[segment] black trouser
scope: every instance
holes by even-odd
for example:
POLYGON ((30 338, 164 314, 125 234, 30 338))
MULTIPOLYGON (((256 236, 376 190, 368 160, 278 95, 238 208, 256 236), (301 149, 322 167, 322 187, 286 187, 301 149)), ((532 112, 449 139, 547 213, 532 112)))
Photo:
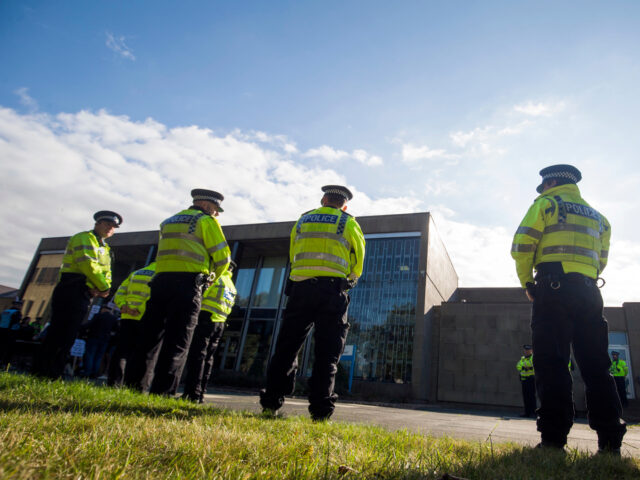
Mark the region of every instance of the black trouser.
POLYGON ((284 396, 294 393, 297 366, 297 357, 309 332, 314 326, 315 354, 312 375, 308 382, 309 392, 309 411, 314 419, 328 419, 334 412, 337 395, 333 393, 338 362, 343 351, 348 331, 347 312, 350 299, 347 293, 343 291, 341 279, 333 277, 319 277, 299 282, 294 282, 278 336, 275 352, 267 370, 267 386, 260 394, 262 407, 277 410, 284 404, 284 396))
POLYGON ((119 387, 124 383, 128 386, 131 386, 125 382, 125 374, 127 367, 131 368, 134 353, 141 339, 141 321, 132 319, 121 319, 116 346, 110 360, 107 385, 119 387))
POLYGON ((11 362, 14 346, 16 335, 16 331, 15 331, 8 327, 9 328, 0 328, 0 364, 8 364, 11 362))
POLYGON ((153 377, 150 387, 150 393, 174 396, 178 386, 200 310, 204 276, 200 274, 183 272, 164 272, 156 274, 150 283, 150 297, 146 306, 146 311, 141 320, 143 333, 140 352, 134 361, 135 374, 132 380, 138 382, 138 389, 146 390, 152 371, 153 377))
POLYGON ((524 413, 529 416, 533 416, 535 414, 536 406, 536 397, 535 382, 535 378, 533 375, 528 377, 521 377, 521 382, 523 399, 524 403, 524 413))
POLYGON ((34 360, 34 373, 55 379, 62 376, 67 357, 76 339, 81 325, 87 313, 91 300, 89 289, 86 284, 86 279, 83 275, 64 273, 54 289, 51 302, 51 320, 38 355, 34 360))
POLYGON ((622 406, 624 407, 628 406, 628 403, 626 391, 626 376, 614 376, 615 381, 617 390, 622 406))
POLYGON ((201 311, 198 318, 198 323, 195 329, 187 359, 186 368, 187 370, 183 397, 193 401, 202 402, 204 395, 213 368, 214 356, 225 328, 225 322, 211 322, 211 313, 207 311, 201 311))
POLYGON ((560 445, 566 444, 567 436, 573 423, 574 413, 572 390, 572 377, 567 367, 570 357, 570 345, 573 344, 574 354, 586 387, 586 399, 590 427, 597 431, 600 448, 619 448, 626 429, 625 423, 621 418, 622 410, 613 378, 609 372, 610 361, 607 349, 608 343, 608 325, 603 316, 603 302, 595 281, 577 273, 537 276, 532 315, 532 328, 536 387, 541 406, 538 410, 537 426, 543 441, 560 445))

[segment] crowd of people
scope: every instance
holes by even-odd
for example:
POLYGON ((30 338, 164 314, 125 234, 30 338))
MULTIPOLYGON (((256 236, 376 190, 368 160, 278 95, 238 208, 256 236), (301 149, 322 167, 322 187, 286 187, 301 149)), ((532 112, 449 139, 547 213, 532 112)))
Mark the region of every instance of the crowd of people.
MULTIPOLYGON (((96 375, 115 323, 119 325, 119 337, 111 355, 108 383, 113 386, 125 385, 148 393, 175 396, 186 364, 187 372, 183 398, 201 403, 211 373, 213 358, 235 299, 231 253, 217 218, 222 212, 223 195, 211 190, 193 189, 192 205, 161 222, 156 261, 132 273, 116 292, 113 300, 121 312, 120 322, 105 309, 83 328, 91 298, 111 297, 111 254, 107 240, 123 222, 120 214, 110 211, 96 212, 94 229, 71 236, 66 249, 60 277, 52 295, 50 324, 32 371, 38 375, 55 379, 61 377, 69 351, 82 329, 87 335, 84 374, 96 375)), ((571 374, 568 368, 572 349, 585 384, 589 425, 597 432, 600 451, 618 454, 626 430, 621 403, 626 401, 617 378, 626 374, 624 362, 608 355, 607 325, 597 279, 607 264, 611 227, 606 218, 583 199, 577 186, 582 174, 572 165, 554 165, 541 170, 542 181, 535 200, 516 231, 511 252, 521 284, 532 305, 531 340, 519 365, 526 416, 536 416, 541 437, 540 448, 564 449, 574 418, 571 374), (536 391, 541 405, 536 410, 536 391)), ((287 396, 293 393, 297 371, 297 356, 312 329, 315 337, 314 363, 309 383, 309 412, 316 422, 330 418, 335 408, 334 379, 350 326, 347 320, 349 293, 363 273, 365 239, 357 220, 345 211, 353 193, 342 185, 324 185, 319 208, 303 213, 292 228, 290 239, 290 275, 285 288, 288 302, 267 372, 265 388, 260 391, 260 403, 267 414, 277 415, 287 396)))

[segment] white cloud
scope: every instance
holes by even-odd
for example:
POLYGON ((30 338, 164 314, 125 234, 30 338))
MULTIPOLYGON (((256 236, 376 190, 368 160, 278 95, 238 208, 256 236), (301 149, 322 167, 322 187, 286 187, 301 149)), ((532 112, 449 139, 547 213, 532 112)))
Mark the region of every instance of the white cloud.
POLYGON ((552 116, 564 110, 566 106, 565 102, 561 101, 554 103, 542 103, 544 102, 534 103, 530 101, 523 104, 513 106, 514 111, 535 117, 542 116, 552 116))
POLYGON ((432 149, 425 145, 421 146, 416 146, 410 143, 402 145, 402 162, 409 164, 414 164, 422 160, 430 160, 440 158, 448 158, 450 159, 458 157, 452 154, 448 154, 446 150, 442 149, 432 149))
POLYGON ((383 161, 381 157, 367 153, 365 150, 357 149, 352 152, 352 157, 359 162, 367 166, 378 166, 383 165, 383 161))
POLYGON ((343 150, 338 150, 326 145, 323 145, 319 147, 310 149, 302 154, 302 158, 314 158, 323 160, 330 163, 352 159, 367 166, 378 166, 383 165, 383 159, 379 156, 373 155, 362 149, 356 149, 349 153, 343 150))
POLYGON ((331 147, 326 145, 322 145, 322 146, 315 148, 310 149, 301 156, 304 158, 316 158, 324 160, 328 162, 334 162, 348 158, 350 154, 345 151, 341 150, 337 150, 331 147))
POLYGON ((20 103, 24 106, 28 108, 32 112, 38 110, 38 104, 28 93, 28 87, 21 87, 13 92, 20 98, 20 103))
POLYGON ((122 57, 134 61, 136 60, 132 50, 126 45, 124 36, 114 36, 114 34, 110 32, 106 32, 106 46, 113 51, 122 57))
MULTIPOLYGON (((256 223, 296 219, 301 212, 319 205, 320 187, 326 184, 346 184, 356 195, 348 210, 355 215, 402 213, 420 210, 421 201, 413 197, 371 197, 350 184, 345 176, 323 165, 309 166, 299 160, 302 156, 286 138, 257 132, 244 133, 237 131, 222 135, 198 126, 168 127, 152 119, 135 122, 125 116, 112 115, 105 111, 22 115, 11 109, 0 107, 0 156, 3 160, 3 173, 0 183, 5 208, 0 214, 0 221, 12 227, 0 230, 0 283, 18 286, 41 237, 66 236, 90 227, 92 212, 101 209, 112 209, 122 214, 125 220, 120 232, 155 229, 165 217, 189 204, 189 190, 195 187, 219 189, 225 196, 225 212, 221 220, 225 224, 256 223)), ((349 158, 371 164, 377 164, 377 158, 362 150, 350 154, 349 158)))

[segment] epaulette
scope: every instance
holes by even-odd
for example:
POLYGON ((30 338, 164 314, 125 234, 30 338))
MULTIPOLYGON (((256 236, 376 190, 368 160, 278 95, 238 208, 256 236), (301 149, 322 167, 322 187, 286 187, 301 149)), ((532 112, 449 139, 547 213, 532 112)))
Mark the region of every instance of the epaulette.
POLYGON ((541 199, 545 199, 549 201, 551 204, 551 206, 546 209, 545 212, 546 214, 553 215, 555 211, 556 207, 556 203, 553 198, 552 198, 548 196, 542 196, 541 199))

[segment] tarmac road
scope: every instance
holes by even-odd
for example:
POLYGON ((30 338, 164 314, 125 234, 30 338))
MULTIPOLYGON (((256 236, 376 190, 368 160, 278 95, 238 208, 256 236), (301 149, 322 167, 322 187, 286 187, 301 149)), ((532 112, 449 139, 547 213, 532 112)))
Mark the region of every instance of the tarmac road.
MULTIPOLYGON (((510 442, 533 446, 538 443, 540 438, 534 420, 492 412, 444 409, 438 406, 418 405, 405 405, 401 408, 360 403, 346 403, 338 401, 332 420, 354 423, 377 425, 390 430, 405 429, 426 435, 431 435, 436 437, 447 436, 463 439, 497 443, 510 442)), ((257 395, 235 393, 216 390, 205 396, 205 402, 224 408, 260 413, 261 409, 257 395)), ((593 452, 597 451, 597 434, 589 428, 585 420, 579 420, 573 426, 568 441, 568 447, 593 452)), ((628 456, 640 456, 640 426, 629 428, 623 443, 622 454, 628 456)), ((288 397, 282 411, 285 416, 308 415, 306 399, 288 397)))

